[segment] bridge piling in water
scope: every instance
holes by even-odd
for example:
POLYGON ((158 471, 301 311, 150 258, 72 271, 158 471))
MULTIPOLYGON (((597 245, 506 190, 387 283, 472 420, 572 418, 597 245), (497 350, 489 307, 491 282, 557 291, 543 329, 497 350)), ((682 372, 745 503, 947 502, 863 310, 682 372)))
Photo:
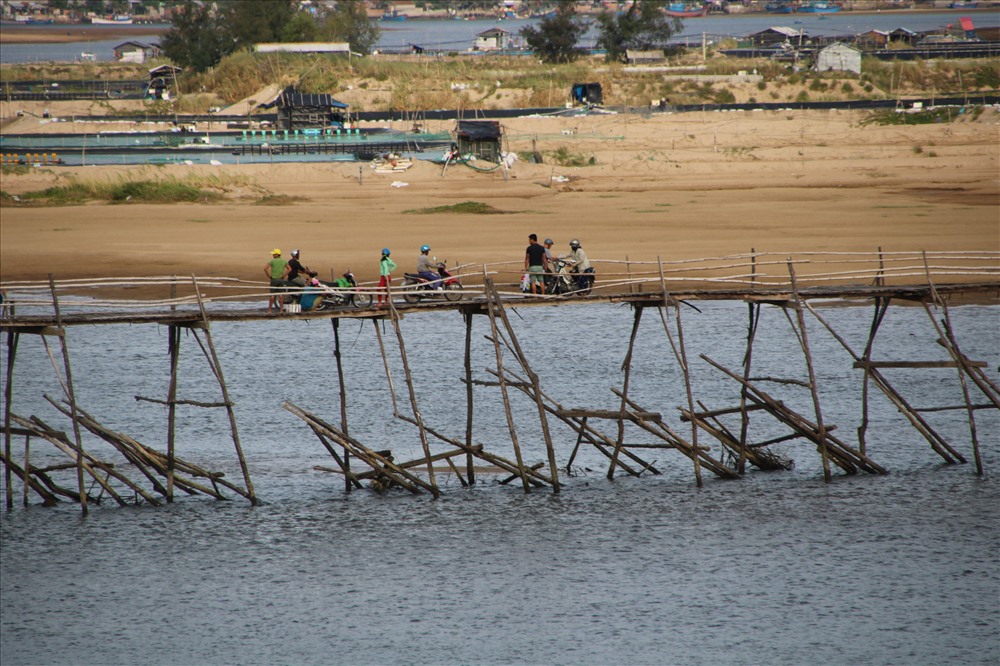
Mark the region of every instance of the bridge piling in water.
MULTIPOLYGON (((929 424, 926 412, 965 411, 977 474, 984 474, 975 412, 1000 408, 1000 389, 984 371, 986 363, 968 358, 961 349, 949 310, 949 293, 1000 294, 998 256, 982 252, 988 264, 977 272, 991 279, 977 283, 939 283, 941 268, 921 254, 920 284, 888 285, 892 273, 914 275, 915 266, 892 269, 880 247, 870 285, 822 286, 829 273, 803 278, 803 268, 823 260, 767 262, 755 251, 744 257, 750 266, 722 257, 724 268, 737 274, 725 280, 739 288, 686 289, 681 270, 693 275, 695 268, 667 269, 661 260, 645 275, 639 262, 625 261, 626 282, 618 281, 610 271, 596 288, 610 291, 586 297, 512 296, 484 265, 481 296, 474 293, 468 273, 464 301, 394 302, 391 287, 387 310, 348 307, 295 316, 302 319, 331 318, 339 402, 339 425, 286 401, 283 408, 305 422, 337 464, 335 471, 344 475, 345 493, 370 486, 382 490, 394 487, 439 497, 440 462, 465 486, 477 483, 475 461, 484 461, 492 472, 520 481, 525 493, 550 486, 555 494, 564 489, 557 468, 574 477, 573 464, 582 445, 588 445, 609 461, 608 478, 618 469, 634 477, 661 472, 643 451, 673 450, 690 459, 699 486, 702 467, 722 479, 738 479, 748 463, 762 469, 787 469, 791 462, 769 449, 775 444, 803 439, 815 446, 823 462, 823 480, 832 479, 832 464, 845 474, 888 472, 868 455, 869 386, 878 388, 946 463, 966 462, 964 455, 929 424), (599 300, 631 304, 633 318, 624 354, 615 410, 564 406, 542 388, 542 379, 532 368, 505 309, 513 302, 520 307, 599 300), (372 321, 390 395, 392 417, 417 427, 422 453, 413 460, 399 461, 393 452, 364 444, 348 430, 347 395, 339 321, 344 317, 372 321), (464 434, 455 437, 426 422, 420 410, 420 388, 414 378, 414 355, 407 351, 402 315, 437 309, 458 310, 466 331, 461 373, 466 395, 464 434), (703 353, 697 357, 731 379, 740 393, 737 407, 720 407, 698 397, 692 382, 682 312, 694 300, 742 299, 748 303, 745 348, 740 369, 732 371, 703 353), (644 408, 629 394, 641 320, 647 307, 655 307, 684 384, 685 405, 678 408, 681 422, 690 421, 691 435, 682 437, 659 412, 644 408), (854 447, 824 418, 815 363, 805 323, 808 312, 834 337, 861 371, 861 419, 854 447), (937 343, 947 352, 949 360, 880 361, 873 358, 875 344, 892 301, 915 301, 927 315, 937 343), (799 345, 807 380, 753 376, 754 349, 764 304, 779 308, 799 345), (886 377, 888 369, 956 369, 962 405, 914 407, 886 377), (857 352, 809 300, 833 297, 872 300, 874 309, 863 352, 857 352), (474 385, 499 388, 510 442, 475 443, 474 385), (472 339, 475 315, 486 315, 492 359, 484 369, 493 382, 473 378, 472 339), (515 389, 535 405, 541 437, 527 447, 516 422, 510 389, 515 389), (798 414, 780 397, 760 388, 765 381, 809 391, 812 414, 798 414), (749 437, 751 415, 771 417, 789 433, 754 443, 749 437), (549 423, 564 423, 576 440, 565 465, 559 462, 549 423), (401 363, 410 412, 397 402, 392 364, 401 363), (392 325, 400 358, 391 363, 381 326, 392 325), (763 265, 784 266, 788 277, 778 285, 762 271, 763 265), (698 439, 700 431, 719 443, 719 456, 698 439), (630 431, 654 437, 652 443, 636 442, 630 431), (497 454, 495 446, 509 447, 516 460, 497 454), (606 433, 594 424, 610 420, 614 429, 606 433), (726 424, 726 417, 739 418, 739 429, 726 424), (464 471, 455 461, 464 456, 464 471)), ((17 294, 5 301, 0 329, 7 330, 3 460, 7 510, 12 509, 14 477, 20 479, 24 504, 33 492, 47 506, 66 498, 80 503, 82 510, 105 494, 119 504, 173 502, 175 490, 222 499, 226 488, 258 504, 239 438, 233 404, 211 334, 211 321, 264 319, 263 313, 209 309, 214 301, 202 292, 225 285, 225 281, 188 280, 148 278, 148 284, 170 284, 167 311, 140 314, 63 312, 59 293, 109 285, 99 280, 31 286, 49 300, 17 294), (162 453, 101 425, 78 403, 73 391, 67 334, 73 325, 154 322, 167 326, 168 385, 166 399, 136 396, 136 400, 167 406, 166 450, 162 453), (177 456, 176 425, 180 407, 225 407, 244 483, 236 484, 177 456), (73 436, 60 432, 38 419, 20 417, 13 408, 16 359, 22 332, 40 336, 63 391, 63 400, 46 399, 73 424, 73 436), (187 401, 178 395, 181 343, 185 333, 198 345, 223 394, 219 402, 187 401), (32 464, 31 440, 47 440, 70 459, 70 464, 41 468, 32 464), (124 457, 129 467, 118 467, 84 450, 81 427, 103 440, 124 457), (23 462, 13 459, 12 436, 26 436, 23 462), (52 476, 76 471, 76 490, 70 490, 52 476), (60 338, 63 370, 47 339, 60 338), (149 488, 127 477, 131 468, 147 479, 149 488), (176 295, 178 285, 194 288, 190 300, 176 295), (24 313, 48 303, 53 315, 24 313), (177 309, 182 302, 196 309, 177 309)), ((962 277, 976 272, 944 266, 962 277)), ((7 293, 26 288, 6 283, 7 293)))

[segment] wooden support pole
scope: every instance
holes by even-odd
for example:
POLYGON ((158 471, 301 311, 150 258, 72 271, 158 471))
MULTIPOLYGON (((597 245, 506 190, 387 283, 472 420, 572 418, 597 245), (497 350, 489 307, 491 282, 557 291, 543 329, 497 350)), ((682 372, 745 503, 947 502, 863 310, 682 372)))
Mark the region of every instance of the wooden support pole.
MULTIPOLYGON (((64 390, 71 409, 74 437, 79 452, 83 454, 83 447, 79 424, 77 418, 77 408, 73 386, 71 368, 67 343, 63 334, 59 336, 63 359, 65 378, 64 390)), ((89 510, 87 500, 88 499, 84 482, 84 463, 82 455, 77 455, 77 477, 82 515, 86 516, 89 510)), ((58 329, 63 330, 62 321, 54 280, 54 276, 50 273, 48 277, 57 327, 58 329)))
POLYGON ((795 271, 792 261, 788 260, 787 264, 790 276, 794 298, 794 304, 799 332, 798 339, 805 358, 809 380, 809 388, 814 407, 819 440, 819 446, 824 472, 824 480, 828 483, 832 481, 827 442, 826 430, 822 416, 822 412, 816 384, 815 372, 813 366, 803 312, 803 302, 799 294, 795 271))
POLYGON ((286 401, 283 406, 287 410, 307 422, 319 427, 330 437, 335 440, 371 467, 390 478, 392 482, 397 484, 417 495, 422 487, 433 494, 438 492, 436 485, 432 485, 415 476, 399 465, 393 462, 344 433, 334 426, 313 415, 290 402, 286 401))
POLYGON ((607 474, 609 480, 613 479, 615 469, 624 438, 624 432, 625 416, 630 375, 631 363, 635 342, 644 308, 634 308, 633 324, 626 354, 622 365, 622 369, 624 374, 623 381, 622 394, 617 422, 618 431, 613 454, 607 474))
POLYGON ((577 439, 572 452, 566 464, 566 470, 568 474, 571 474, 571 467, 574 461, 580 446, 584 438, 584 431, 587 425, 587 417, 583 416, 581 421, 579 430, 577 432, 577 439))
POLYGON ((558 466, 556 461, 554 449, 548 425, 545 407, 542 400, 538 375, 531 368, 527 358, 519 344, 516 334, 511 325, 494 283, 489 279, 489 288, 492 292, 496 310, 507 332, 509 342, 522 368, 532 385, 532 395, 535 402, 547 454, 554 493, 559 493, 560 487, 558 480, 558 466))
MULTIPOLYGON (((513 474, 520 475, 520 471, 516 462, 507 459, 488 452, 480 445, 474 445, 470 448, 466 446, 464 442, 447 436, 428 426, 427 431, 430 435, 484 460, 493 465, 513 474)), ((532 486, 539 487, 552 483, 551 479, 536 471, 529 466, 526 470, 527 480, 532 486)), ((402 420, 413 423, 409 417, 401 416, 402 420)))
POLYGON ((177 385, 180 345, 180 327, 171 324, 168 328, 168 347, 170 362, 170 378, 167 401, 168 405, 167 461, 167 476, 166 480, 167 502, 173 502, 174 492, 174 477, 175 467, 174 463, 175 449, 175 429, 177 385))
MULTIPOLYGON (((638 420, 634 423, 644 430, 670 443, 672 447, 678 450, 692 460, 698 458, 699 471, 702 464, 719 477, 726 479, 739 479, 741 475, 720 461, 715 459, 708 455, 703 447, 697 447, 687 442, 662 421, 649 422, 638 420)), ((641 409, 632 399, 628 399, 629 406, 633 409, 641 409)), ((611 390, 615 393, 620 395, 616 388, 611 390)))
MULTIPOLYGON (((761 309, 760 303, 749 302, 748 307, 748 322, 746 348, 743 360, 743 378, 749 382, 752 365, 753 346, 758 327, 761 309)), ((747 400, 746 387, 741 385, 740 398, 740 406, 741 424, 739 440, 740 451, 737 463, 737 470, 741 475, 745 472, 747 440, 749 433, 749 415, 747 407, 747 400)), ((756 277, 755 264, 753 270, 753 276, 756 277)))
MULTIPOLYGON (((674 300, 667 291, 662 262, 659 257, 657 258, 663 302, 658 309, 663 327, 676 359, 682 370, 689 407, 689 411, 694 412, 694 404, 689 371, 684 344, 679 305, 674 300), (672 301, 674 305, 678 340, 676 344, 670 330, 666 318, 666 311, 670 306, 672 301)), ((693 463, 697 487, 702 487, 701 463, 697 441, 698 428, 696 424, 692 422, 691 427, 692 437, 690 445, 695 453, 691 458, 693 463)))
MULTIPOLYGON (((964 462, 964 458, 942 437, 929 424, 906 400, 891 384, 885 376, 876 368, 866 366, 867 375, 873 380, 883 393, 925 438, 935 452, 943 458, 947 463, 964 462)), ((821 314, 817 312, 807 301, 805 306, 855 360, 860 361, 861 359, 844 338, 837 333, 821 314)), ((861 449, 863 455, 865 450, 861 449)))
MULTIPOLYGON (((166 488, 159 483, 154 473, 166 477, 167 457, 163 454, 142 444, 136 440, 124 434, 113 432, 99 423, 84 410, 78 408, 80 423, 92 433, 110 444, 123 455, 134 466, 142 472, 153 485, 155 491, 166 497, 166 488)), ((247 491, 243 488, 224 479, 221 473, 209 471, 175 456, 175 486, 190 495, 200 492, 221 500, 227 499, 218 491, 217 486, 222 485, 247 499, 251 499, 247 491), (209 479, 214 488, 208 488, 189 479, 182 478, 177 472, 209 479)), ((65 415, 70 415, 67 408, 46 395, 46 400, 65 415)), ((141 490, 136 491, 154 506, 159 504, 155 499, 141 490)))
MULTIPOLYGON (((407 358, 404 338, 399 323, 399 315, 390 297, 388 302, 391 321, 396 335, 398 344, 413 415, 418 427, 421 443, 425 457, 429 460, 431 456, 426 432, 418 406, 415 389, 407 358)), ((436 499, 439 495, 432 463, 428 462, 427 471, 432 493, 436 499)))
MULTIPOLYGON (((13 388, 13 376, 16 354, 20 333, 13 330, 7 330, 7 359, 4 392, 4 440, 6 508, 10 511, 13 507, 13 494, 11 470, 12 451, 11 444, 11 420, 13 388)), ((27 476, 24 481, 27 483, 27 476)))
MULTIPOLYGON (((958 376, 967 410, 967 414, 977 475, 981 476, 984 472, 979 447, 975 418, 975 411, 972 407, 972 402, 966 377, 971 378, 975 383, 976 377, 970 367, 970 362, 958 348, 957 342, 954 336, 947 304, 937 293, 931 275, 925 251, 923 259, 928 281, 934 302, 941 307, 943 314, 941 325, 937 322, 927 302, 923 303, 924 309, 938 333, 938 340, 947 350, 952 357, 958 368, 958 376)), ((979 386, 987 396, 991 397, 984 387, 979 386)))
MULTIPOLYGON (((587 423, 588 416, 598 414, 603 418, 617 419, 619 412, 607 410, 602 414, 597 411, 567 409, 543 391, 539 391, 548 412, 558 418, 578 434, 578 444, 581 439, 591 444, 610 461, 615 444, 614 440, 587 423)), ((661 474, 652 464, 645 461, 623 446, 620 453, 655 474, 661 474)), ((517 381, 507 381, 506 386, 513 386, 530 396, 530 384, 522 380, 509 370, 504 370, 517 381)), ((619 460, 617 466, 633 476, 640 476, 641 472, 636 471, 619 460)), ((629 412, 626 417, 634 422, 637 418, 635 413, 629 412)), ((646 416, 650 412, 641 412, 646 416)), ((487 371, 493 373, 492 369, 487 371)))
MULTIPOLYGON (((362 487, 360 480, 364 475, 355 474, 350 469, 343 458, 338 454, 336 449, 322 430, 312 423, 308 422, 307 423, 317 437, 338 464, 345 477, 345 484, 349 485, 348 493, 351 487, 361 489, 362 487)), ((345 456, 349 453, 345 447, 345 456)))
MULTIPOLYGON (((30 453, 30 446, 31 438, 30 434, 24 434, 24 468, 25 472, 30 474, 31 470, 30 453)), ((29 504, 29 487, 27 483, 22 483, 22 506, 27 507, 29 504)))
POLYGON ((526 494, 531 490, 528 480, 525 465, 521 453, 515 425, 513 418, 505 377, 501 347, 499 341, 499 335, 496 310, 498 306, 493 302, 497 295, 491 279, 486 277, 484 283, 487 309, 490 322, 492 339, 494 344, 497 367, 497 371, 506 418, 517 462, 518 472, 522 480, 523 489, 526 494))
MULTIPOLYGON (((339 391, 341 422, 341 429, 345 434, 349 434, 347 414, 346 389, 342 361, 342 357, 339 334, 339 318, 332 318, 331 322, 333 330, 334 342, 334 356, 337 368, 339 391)), ((338 460, 345 472, 345 491, 350 492, 352 488, 350 473, 350 454, 345 450, 344 458, 342 462, 338 460)), ((334 452, 334 457, 337 457, 334 452)))
MULTIPOLYGON (((471 342, 473 314, 466 310, 463 314, 465 321, 465 336, 464 363, 466 386, 466 438, 465 442, 468 447, 472 447, 473 425, 473 413, 474 397, 471 364, 471 342)), ((468 452, 466 462, 466 472, 469 485, 474 485, 476 481, 472 453, 468 452)))
MULTIPOLYGON (((818 425, 806 419, 789 408, 782 402, 744 380, 741 376, 702 354, 701 358, 739 383, 747 385, 750 390, 749 399, 764 407, 766 411, 793 430, 816 444, 818 450, 820 439, 818 425)), ((849 474, 857 473, 859 467, 867 472, 875 474, 887 474, 886 470, 863 454, 840 441, 830 433, 834 428, 826 428, 825 440, 831 460, 849 474)))
POLYGON ((372 321, 375 331, 380 351, 387 380, 387 384, 390 392, 390 396, 392 407, 394 417, 399 417, 399 412, 396 400, 393 380, 391 370, 388 361, 386 350, 379 325, 379 320, 373 318, 372 321))
MULTIPOLYGON (((254 507, 259 504, 255 494, 247 463, 240 442, 234 409, 212 339, 210 328, 210 324, 197 280, 192 273, 192 280, 204 325, 204 334, 210 357, 206 354, 211 368, 219 384, 226 407, 230 427, 231 435, 237 454, 244 481, 248 499, 254 507)), ((194 336, 197 340, 197 332, 194 336)))

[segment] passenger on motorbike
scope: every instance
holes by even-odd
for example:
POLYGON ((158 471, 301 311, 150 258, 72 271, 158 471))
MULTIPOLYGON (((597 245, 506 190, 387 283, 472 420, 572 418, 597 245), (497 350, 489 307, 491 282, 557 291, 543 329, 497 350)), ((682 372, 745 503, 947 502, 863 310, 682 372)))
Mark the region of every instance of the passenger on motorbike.
POLYGON ((353 274, 348 269, 341 277, 336 279, 331 285, 337 288, 344 289, 352 288, 357 285, 353 274))
POLYGON ((552 249, 554 242, 551 238, 545 238, 543 242, 545 249, 545 254, 548 261, 551 264, 557 257, 553 254, 552 249))
POLYGON ((578 239, 572 239, 569 244, 571 249, 571 253, 565 257, 574 262, 572 272, 576 274, 576 278, 577 285, 581 288, 585 288, 587 277, 583 274, 588 273, 593 273, 594 271, 590 262, 578 239))
POLYGON ((316 277, 312 277, 300 296, 300 303, 302 312, 322 309, 323 299, 323 290, 320 282, 316 277))
POLYGON ((425 244, 420 249, 421 254, 419 255, 417 265, 417 273, 421 278, 426 280, 432 284, 433 288, 439 289, 443 288, 440 276, 437 271, 438 266, 428 255, 430 250, 430 246, 425 244))

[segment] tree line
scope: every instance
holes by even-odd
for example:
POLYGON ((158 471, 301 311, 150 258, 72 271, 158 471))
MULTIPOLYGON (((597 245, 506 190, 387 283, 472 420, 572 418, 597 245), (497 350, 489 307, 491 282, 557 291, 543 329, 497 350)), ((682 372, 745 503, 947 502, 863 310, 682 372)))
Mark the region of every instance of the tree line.
MULTIPOLYGON (((230 53, 264 42, 304 42, 327 41, 347 42, 354 53, 371 54, 381 35, 377 19, 369 17, 364 0, 339 0, 334 6, 312 11, 300 11, 295 0, 270 0, 266 2, 246 2, 242 0, 220 0, 213 4, 188 0, 173 13, 171 27, 161 40, 161 47, 166 57, 179 66, 197 71, 204 71, 214 66, 230 53)), ((624 61, 627 49, 648 50, 666 47, 670 37, 681 30, 681 21, 662 12, 668 0, 636 0, 621 11, 604 11, 592 19, 577 14, 574 2, 558 2, 553 13, 542 18, 536 25, 523 28, 519 33, 537 57, 546 63, 569 63, 584 55, 579 43, 592 27, 598 28, 597 47, 605 50, 608 61, 624 61)))

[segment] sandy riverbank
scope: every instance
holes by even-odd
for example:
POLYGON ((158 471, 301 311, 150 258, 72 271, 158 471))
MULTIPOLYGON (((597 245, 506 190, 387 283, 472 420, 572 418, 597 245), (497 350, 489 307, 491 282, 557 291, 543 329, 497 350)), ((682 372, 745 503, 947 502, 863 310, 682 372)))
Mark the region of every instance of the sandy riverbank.
POLYGON ((376 175, 364 164, 326 163, 224 166, 102 167, 39 169, 24 175, 4 175, 2 189, 12 194, 41 189, 71 178, 98 179, 224 176, 227 199, 218 204, 122 205, 91 204, 67 207, 4 207, 0 229, 0 276, 4 280, 32 278, 184 274, 260 279, 271 248, 302 248, 304 263, 327 274, 351 268, 362 280, 375 277, 379 248, 389 246, 404 270, 415 262, 420 244, 429 243, 438 257, 474 264, 522 259, 527 233, 554 237, 560 252, 576 236, 595 259, 677 260, 757 252, 952 250, 1000 250, 1000 114, 991 108, 975 120, 916 126, 859 126, 860 112, 756 112, 562 118, 518 118, 504 121, 511 149, 530 152, 533 145, 548 156, 546 164, 516 163, 511 179, 458 166, 442 174, 442 167, 422 161, 402 174, 376 175), (503 215, 416 214, 410 211, 465 202, 480 201, 503 211, 503 215), (595 165, 564 168, 551 163, 551 154, 561 148, 595 165), (261 189, 294 198, 287 206, 255 206, 261 189))
POLYGON ((62 25, 54 24, 50 27, 39 28, 34 26, 30 28, 6 27, 0 31, 0 44, 63 43, 115 40, 127 40, 142 36, 161 35, 167 30, 164 26, 150 25, 104 26, 95 26, 83 24, 70 24, 62 25))

